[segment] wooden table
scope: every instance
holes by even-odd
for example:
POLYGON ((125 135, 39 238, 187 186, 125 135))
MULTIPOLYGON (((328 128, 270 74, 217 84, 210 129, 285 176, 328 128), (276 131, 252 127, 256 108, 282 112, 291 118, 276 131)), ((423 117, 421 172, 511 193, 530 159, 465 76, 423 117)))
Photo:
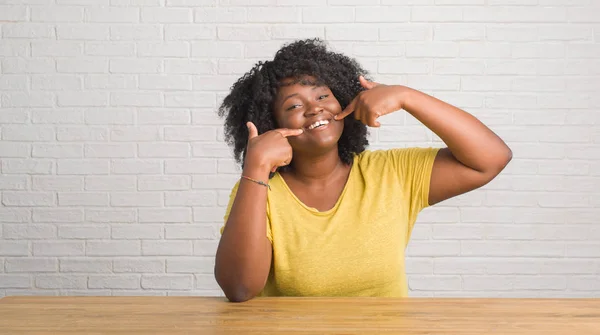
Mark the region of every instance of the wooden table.
POLYGON ((422 298, 398 299, 364 298, 258 298, 242 303, 231 303, 219 297, 6 297, 0 300, 0 334, 255 334, 273 333, 354 334, 505 334, 559 334, 563 335, 600 334, 600 299, 476 299, 422 298))

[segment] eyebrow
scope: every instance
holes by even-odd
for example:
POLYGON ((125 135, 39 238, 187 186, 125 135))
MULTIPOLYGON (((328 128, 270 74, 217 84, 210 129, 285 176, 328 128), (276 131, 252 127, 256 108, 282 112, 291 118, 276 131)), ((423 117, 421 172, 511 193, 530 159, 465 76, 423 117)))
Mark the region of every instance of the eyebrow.
MULTIPOLYGON (((286 100, 288 100, 290 98, 298 95, 298 93, 294 93, 292 94, 291 94, 285 97, 280 104, 280 107, 282 107, 286 100)), ((317 90, 315 89, 322 87, 320 86, 313 86, 312 90, 317 90)))

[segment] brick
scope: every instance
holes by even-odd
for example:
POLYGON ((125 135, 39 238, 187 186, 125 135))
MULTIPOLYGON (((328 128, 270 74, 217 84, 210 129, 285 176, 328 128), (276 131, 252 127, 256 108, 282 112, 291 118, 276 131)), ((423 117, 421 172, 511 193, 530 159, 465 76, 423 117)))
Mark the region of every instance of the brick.
POLYGON ((409 41, 416 41, 431 40, 433 36, 433 31, 432 27, 428 24, 411 23, 409 24, 397 24, 389 25, 384 28, 379 28, 380 41, 393 41, 394 43, 398 40, 409 41))
POLYGON ((109 40, 109 26, 107 25, 96 24, 80 23, 72 24, 56 24, 56 33, 57 39, 62 40, 79 40, 92 41, 96 40, 100 41, 109 40))
POLYGON ((33 144, 32 157, 47 158, 74 158, 83 157, 83 146, 79 144, 33 144))
POLYGON ((573 43, 571 43, 566 51, 567 55, 567 58, 591 59, 597 58, 597 56, 600 51, 600 46, 597 44, 573 43))
POLYGON ((355 9, 348 7, 333 7, 328 6, 324 7, 312 7, 302 8, 302 23, 346 23, 354 21, 355 15, 355 9))
POLYGON ((9 223, 21 223, 30 222, 32 213, 30 209, 20 208, 16 208, 0 207, 0 222, 9 223))
POLYGON ((195 207, 194 210, 194 221, 196 222, 213 223, 218 222, 218 223, 222 222, 224 213, 222 208, 216 207, 195 207))
POLYGON ((145 256, 177 256, 192 255, 192 241, 161 241, 143 240, 142 243, 142 254, 145 256))
POLYGON ((141 158, 182 158, 189 157, 190 153, 190 148, 188 143, 161 143, 159 142, 150 144, 142 143, 138 143, 138 156, 141 158))
POLYGON ((378 39, 378 27, 367 24, 355 24, 350 26, 346 25, 325 26, 326 38, 333 41, 374 41, 378 39))
POLYGON ((455 43, 447 42, 422 43, 408 42, 406 45, 406 56, 410 58, 415 57, 421 58, 426 57, 446 58, 450 57, 453 58, 458 56, 459 52, 459 45, 455 43))
POLYGON ((110 206, 119 207, 159 207, 163 205, 163 197, 161 192, 112 192, 110 195, 110 206))
POLYGON ((188 42, 137 42, 137 52, 138 56, 143 57, 189 57, 190 51, 190 46, 188 42))
POLYGON ((91 141, 97 142, 98 141, 108 141, 108 132, 106 128, 98 127, 57 127, 57 140, 60 141, 86 142, 91 141))
POLYGON ((0 113, 0 123, 15 124, 23 124, 29 122, 29 114, 27 109, 23 108, 18 108, 12 109, 6 108, 2 108, 2 113, 0 113))
POLYGON ((58 296, 59 294, 58 290, 48 290, 32 289, 34 290, 28 289, 8 289, 4 292, 6 292, 6 296, 58 296))
POLYGON ((0 274, 0 288, 4 289, 9 288, 31 288, 31 281, 29 275, 16 275, 0 274))
POLYGON ((4 38, 27 39, 51 39, 55 38, 55 31, 54 26, 50 24, 40 23, 11 23, 13 24, 3 26, 2 35, 4 38))
POLYGON ((85 157, 96 158, 130 158, 136 156, 136 145, 132 143, 121 143, 117 144, 86 144, 84 148, 84 153, 85 157))
POLYGON ((124 258, 122 257, 113 261, 113 267, 115 273, 158 273, 165 272, 165 260, 159 259, 153 259, 149 257, 139 258, 124 258))
POLYGON ((0 56, 7 57, 24 57, 30 55, 30 44, 28 41, 12 40, 5 39, 0 47, 0 56))
MULTIPOLYGON (((135 53, 135 44, 130 42, 89 42, 85 44, 85 54, 91 56, 101 56, 99 57, 110 56, 114 57, 121 56, 125 57, 129 56, 133 56, 135 53)), ((103 68, 106 68, 106 62, 102 64, 103 68)), ((99 72, 109 72, 107 71, 96 71, 99 72)))
POLYGON ((10 6, 0 5, 0 21, 27 21, 27 6, 10 6))
POLYGON ((173 208, 155 209, 139 208, 139 222, 144 223, 183 223, 191 221, 191 212, 190 208, 173 208))
POLYGON ((140 275, 93 275, 89 276, 88 287, 92 289, 140 289, 140 275))
POLYGON ((230 190, 233 185, 239 180, 239 176, 235 175, 194 175, 192 178, 192 189, 217 189, 230 190))
MULTIPOLYGON (((79 110, 52 110, 40 109, 38 110, 32 110, 32 116, 31 121, 32 123, 47 124, 83 124, 83 112, 79 110)), ((50 82, 46 82, 50 86, 50 82)), ((61 85, 57 83, 57 85, 61 85)))
POLYGON ((110 71, 113 73, 156 73, 161 72, 162 68, 162 61, 154 59, 114 59, 110 61, 110 71))
POLYGON ((59 206, 108 206, 109 200, 107 193, 78 192, 58 192, 58 202, 59 206))
MULTIPOLYGON (((480 61, 461 61, 444 59, 434 60, 433 73, 438 74, 444 74, 467 75, 480 75, 484 74, 485 68, 485 63, 480 61)), ((463 77, 461 80, 465 78, 463 77)))
POLYGON ((224 75, 220 76, 192 76, 192 83, 194 90, 219 91, 226 91, 237 81, 238 77, 236 76, 231 76, 224 75))
POLYGON ((166 266, 166 273, 209 273, 213 271, 214 263, 211 258, 207 257, 194 257, 192 258, 188 258, 168 259, 166 266))
POLYGON ((216 196, 214 191, 186 191, 182 192, 178 191, 176 192, 165 192, 165 205, 168 206, 216 206, 216 196))
POLYGON ((416 22, 458 22, 463 21, 463 10, 458 7, 439 7, 420 6, 416 7, 412 7, 411 12, 411 21, 416 22))
POLYGON ((141 13, 141 22, 148 23, 146 22, 155 23, 178 23, 193 22, 193 10, 188 8, 149 8, 142 8, 141 13))
POLYGON ((32 56, 37 57, 75 57, 79 56, 83 54, 83 44, 79 42, 65 41, 58 41, 48 42, 43 41, 39 42, 32 42, 32 56))
POLYGON ((111 173, 116 174, 158 174, 163 171, 161 163, 159 160, 139 159, 116 159, 111 161, 111 173))
POLYGON ((485 103, 486 107, 493 108, 500 108, 501 104, 505 108, 534 108, 537 104, 537 96, 533 95, 524 95, 499 94, 485 98, 485 103))
POLYGON ((170 127, 165 127, 164 134, 165 140, 170 141, 214 141, 216 137, 216 132, 215 128, 211 127, 197 127, 199 126, 192 127, 172 126, 170 127))
POLYGON ((568 278, 568 289, 578 291, 591 291, 596 292, 600 290, 600 281, 597 276, 574 276, 568 278))
POLYGON ((600 248, 598 247, 598 243, 590 242, 574 242, 570 243, 567 243, 566 248, 566 257, 589 258, 595 258, 600 257, 600 248))
POLYGON ((78 289, 75 289, 71 290, 62 290, 60 291, 60 295, 65 296, 111 296, 111 291, 109 290, 102 290, 86 289, 76 290, 78 289))
POLYGON ((163 106, 163 101, 162 96, 152 93, 111 93, 111 105, 114 106, 142 107, 146 107, 163 106))
POLYGON ((512 257, 516 256, 521 257, 550 257, 548 256, 562 257, 565 253, 565 248, 563 244, 558 244, 554 242, 538 241, 500 241, 496 242, 488 241, 484 242, 476 241, 465 241, 461 243, 461 255, 469 256, 506 257, 512 257))
POLYGON ((588 175, 591 170, 589 164, 576 161, 552 161, 550 165, 550 160, 546 163, 540 163, 538 167, 538 174, 543 175, 563 175, 567 176, 572 175, 572 176, 579 175, 588 175))
POLYGON ((457 241, 419 241, 418 245, 417 243, 409 244, 407 251, 407 255, 414 256, 454 256, 460 254, 460 243, 457 241))
POLYGON ((301 12, 297 8, 293 7, 259 7, 247 7, 247 18, 248 22, 253 23, 288 23, 301 22, 301 12))
POLYGON ((4 191, 2 195, 2 204, 6 206, 26 206, 35 207, 33 206, 43 207, 54 206, 56 202, 55 201, 54 193, 48 192, 38 192, 16 191, 4 191))
MULTIPOLYGON (((82 58, 70 59, 56 59, 56 68, 57 72, 62 73, 83 73, 87 74, 96 73, 107 73, 109 68, 109 64, 108 60, 103 58, 87 57, 80 57, 82 58)), ((101 42, 102 47, 106 49, 106 44, 101 42)))
MULTIPOLYGON (((325 38, 325 30, 324 26, 320 25, 311 25, 307 24, 297 25, 289 25, 279 24, 276 26, 272 27, 271 34, 274 40, 280 39, 284 40, 313 38, 317 37, 323 39, 325 38)), ((246 71, 241 72, 245 73, 246 71)))
POLYGON ((163 38, 162 27, 157 24, 136 24, 132 25, 115 25, 110 27, 110 39, 116 41, 127 41, 162 40, 163 38))
POLYGON ((356 8, 356 16, 355 21, 358 22, 382 23, 387 22, 406 22, 410 21, 411 13, 410 7, 398 6, 366 6, 364 7, 356 8))
POLYGON ((136 213, 135 209, 95 209, 87 208, 85 211, 85 221, 99 223, 132 223, 136 221, 136 213))
POLYGON ((3 240, 0 246, 0 256, 4 257, 17 256, 29 256, 29 246, 27 241, 9 241, 3 240))
POLYGON ((191 235, 195 238, 217 238, 217 233, 214 227, 206 225, 188 224, 173 224, 165 227, 165 239, 190 239, 191 235))
POLYGON ((193 288, 193 275, 168 275, 143 275, 141 281, 141 285, 143 289, 151 289, 184 290, 188 290, 193 288))
POLYGON ((83 256, 85 253, 85 247, 84 242, 80 241, 33 241, 33 256, 83 256))
POLYGON ((424 258, 406 257, 406 270, 408 274, 433 274, 433 260, 424 258))
POLYGON ((212 60, 188 59, 165 59, 165 73, 182 74, 210 74, 215 73, 216 66, 216 62, 212 60))
MULTIPOLYGON (((222 6, 261 6, 272 5, 276 4, 276 0, 224 0, 220 0, 219 3, 222 6)), ((190 2, 194 3, 198 1, 210 1, 208 0, 168 0, 174 2, 185 1, 186 3, 190 2)))
POLYGON ((451 274, 459 274, 463 275, 474 274, 485 274, 486 267, 486 263, 487 259, 467 258, 438 258, 433 261, 433 273, 438 274, 446 275, 451 274))
POLYGON ((86 255, 91 256, 137 256, 141 254, 140 241, 86 241, 86 255))
POLYGON ((466 223, 484 223, 488 222, 492 223, 501 222, 513 222, 515 214, 511 212, 513 211, 508 211, 504 208, 460 208, 460 212, 461 222, 466 223))
MULTIPOLYGON (((205 58, 242 58, 244 51, 244 44, 239 42, 221 41, 200 41, 196 42, 192 42, 191 47, 191 53, 194 58, 200 57, 205 58)), ((250 57, 247 54, 246 57, 250 57)))
MULTIPOLYGON (((137 123, 140 125, 182 125, 189 124, 191 120, 190 116, 190 112, 186 110, 178 110, 166 109, 164 110, 156 109, 154 110, 143 110, 138 111, 137 118, 137 123)), ((151 130, 154 138, 154 133, 155 127, 148 127, 148 134, 151 130)), ((144 138, 149 135, 145 135, 144 138)))
POLYGON ((411 290, 426 290, 447 291, 460 290, 462 286, 462 281, 460 276, 441 275, 431 276, 427 276, 420 275, 416 276, 409 277, 409 286, 411 290))
POLYGON ((66 107, 75 106, 107 106, 109 101, 109 94, 104 92, 91 92, 87 93, 81 92, 59 92, 57 95, 57 102, 59 106, 68 106, 66 107))
POLYGON ((54 98, 52 94, 44 92, 32 92, 28 93, 18 92, 13 92, 7 91, 8 93, 2 94, 0 99, 3 107, 53 107, 54 103, 54 98))
POLYGON ((534 42, 538 41, 539 36, 538 27, 523 25, 509 25, 511 26, 503 25, 492 25, 486 27, 486 37, 488 41, 499 42, 534 42))
POLYGON ((86 8, 84 20, 88 22, 111 23, 135 23, 139 22, 140 14, 139 8, 132 8, 114 7, 103 6, 99 7, 90 7, 86 8))
MULTIPOLYGON (((108 109, 104 108, 102 109, 89 109, 85 111, 85 123, 92 125, 128 125, 134 123, 135 116, 135 112, 133 109, 125 108, 112 108, 108 109)), ((113 94, 113 98, 115 97, 113 94)))
POLYGON ((460 86, 460 78, 456 76, 438 76, 414 75, 407 75, 406 78, 407 83, 409 86, 416 87, 422 90, 445 90, 458 91, 460 86))
MULTIPOLYGON (((194 255, 207 256, 214 257, 219 243, 219 239, 211 240, 207 240, 198 240, 194 241, 194 255)), ((208 236, 206 237, 210 237, 212 236, 208 236)), ((205 236, 200 236, 203 237, 205 236)))
POLYGON ((87 176, 85 180, 85 191, 133 191, 137 189, 135 177, 131 176, 87 176))
POLYGON ((163 229, 161 225, 139 224, 127 224, 123 225, 112 225, 112 239, 142 239, 146 240, 151 239, 159 239, 163 238, 163 229))
POLYGON ((200 7, 195 9, 194 16, 194 21, 202 23, 243 23, 247 22, 247 8, 235 8, 237 7, 229 8, 205 7, 200 7))
POLYGON ((575 25, 545 25, 537 27, 538 32, 540 41, 562 42, 565 41, 575 42, 592 41, 594 33, 590 27, 575 25))
MULTIPOLYGON (((181 41, 204 40, 208 40, 215 39, 217 35, 217 29, 215 26, 195 24, 169 24, 165 26, 165 41, 181 41)), ((188 56, 190 48, 188 43, 182 42, 168 42, 168 45, 180 46, 180 55, 184 54, 188 56)), ((177 58, 177 55, 173 56, 177 58)))
POLYGON ((505 22, 509 23, 526 22, 534 23, 541 22, 565 22, 567 18, 566 8, 556 7, 543 7, 504 6, 492 7, 472 7, 464 10, 463 20, 467 22, 505 22))
POLYGON ((478 225, 460 224, 445 224, 441 225, 433 225, 432 229, 432 238, 435 240, 456 240, 454 239, 463 240, 480 240, 484 238, 484 232, 483 227, 478 225))
POLYGON ((27 76, 23 75, 19 75, 15 74, 16 75, 3 75, 0 79, 0 89, 5 91, 14 90, 24 90, 28 88, 28 83, 27 76))
POLYGON ((439 24, 434 27, 434 40, 445 41, 483 41, 485 38, 486 31, 484 26, 477 25, 471 24, 439 24))
POLYGON ((160 0, 111 0, 111 6, 126 6, 124 7, 131 6, 161 6, 164 1, 160 0))
POLYGON ((54 223, 77 223, 82 222, 83 218, 83 209, 69 209, 47 208, 33 208, 33 222, 54 223))
POLYGON ((220 287, 216 281, 215 276, 212 274, 195 274, 195 288, 199 289, 208 290, 221 291, 220 287))
POLYGON ((4 224, 3 231, 3 235, 5 239, 10 239, 34 240, 39 239, 51 239, 56 238, 57 234, 57 230, 54 225, 46 224, 4 224))
POLYGON ((2 127, 2 139, 10 141, 53 141, 56 137, 54 129, 52 127, 44 126, 18 125, 10 125, 2 127))
POLYGON ((58 162, 58 166, 57 173, 63 175, 76 175, 99 174, 108 174, 109 170, 109 163, 107 160, 93 159, 79 159, 75 160, 71 159, 63 159, 58 162))
POLYGON ((137 80, 135 75, 111 74, 91 74, 85 76, 85 82, 84 84, 86 89, 108 90, 121 89, 133 89, 137 88, 137 80))
MULTIPOLYGON (((466 42, 460 44, 460 51, 459 56, 463 58, 510 58, 511 52, 511 45, 507 43, 499 43, 477 42, 466 42)), ((496 60, 496 62, 501 62, 507 60, 496 60)))
POLYGON ((0 143, 0 156, 5 159, 12 158, 28 158, 31 153, 31 144, 27 143, 21 143, 5 141, 6 142, 0 143))
POLYGON ((191 76, 187 75, 176 75, 171 74, 167 75, 139 75, 139 88, 147 90, 159 90, 163 91, 174 90, 191 90, 192 86, 192 80, 191 76))
POLYGON ((80 7, 62 6, 36 6, 30 8, 31 14, 31 21, 46 22, 79 22, 83 20, 83 14, 84 10, 80 7))
POLYGON ((73 273, 107 273, 112 272, 112 262, 106 259, 89 257, 83 258, 66 258, 60 259, 60 272, 73 273))
POLYGON ((29 185, 28 178, 25 176, 0 176, 0 190, 18 190, 22 191, 28 189, 29 185))
POLYGON ((16 258, 6 258, 5 263, 5 267, 6 272, 10 273, 27 272, 57 272, 58 268, 58 260, 53 258, 25 258, 20 257, 16 258))
POLYGON ((191 185, 191 180, 189 176, 138 176, 138 190, 142 191, 171 190, 185 190, 190 189, 191 185))
POLYGON ((83 275, 38 275, 35 279, 35 283, 36 287, 40 288, 49 289, 83 289, 87 288, 87 276, 83 275))

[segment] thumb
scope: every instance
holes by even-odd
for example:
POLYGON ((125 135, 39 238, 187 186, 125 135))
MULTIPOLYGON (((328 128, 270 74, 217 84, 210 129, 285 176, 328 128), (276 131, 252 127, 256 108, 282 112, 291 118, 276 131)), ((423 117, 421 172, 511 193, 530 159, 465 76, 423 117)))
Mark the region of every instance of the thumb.
POLYGON ((367 89, 371 89, 377 86, 377 83, 373 82, 371 82, 365 79, 363 75, 359 76, 359 80, 362 86, 367 89))
POLYGON ((247 126, 249 133, 248 139, 251 139, 258 136, 258 131, 255 125, 251 122, 247 122, 247 126))

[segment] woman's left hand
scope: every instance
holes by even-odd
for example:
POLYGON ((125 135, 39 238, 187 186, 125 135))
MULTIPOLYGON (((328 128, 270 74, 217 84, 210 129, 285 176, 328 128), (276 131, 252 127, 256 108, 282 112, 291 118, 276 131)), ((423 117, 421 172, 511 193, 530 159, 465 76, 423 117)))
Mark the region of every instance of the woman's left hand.
POLYGON ((340 120, 354 112, 354 118, 371 127, 379 127, 380 123, 376 120, 379 117, 390 113, 402 109, 402 95, 403 87, 399 86, 391 86, 374 82, 368 81, 361 75, 359 79, 361 84, 366 90, 359 93, 343 111, 334 117, 336 120, 340 120))

